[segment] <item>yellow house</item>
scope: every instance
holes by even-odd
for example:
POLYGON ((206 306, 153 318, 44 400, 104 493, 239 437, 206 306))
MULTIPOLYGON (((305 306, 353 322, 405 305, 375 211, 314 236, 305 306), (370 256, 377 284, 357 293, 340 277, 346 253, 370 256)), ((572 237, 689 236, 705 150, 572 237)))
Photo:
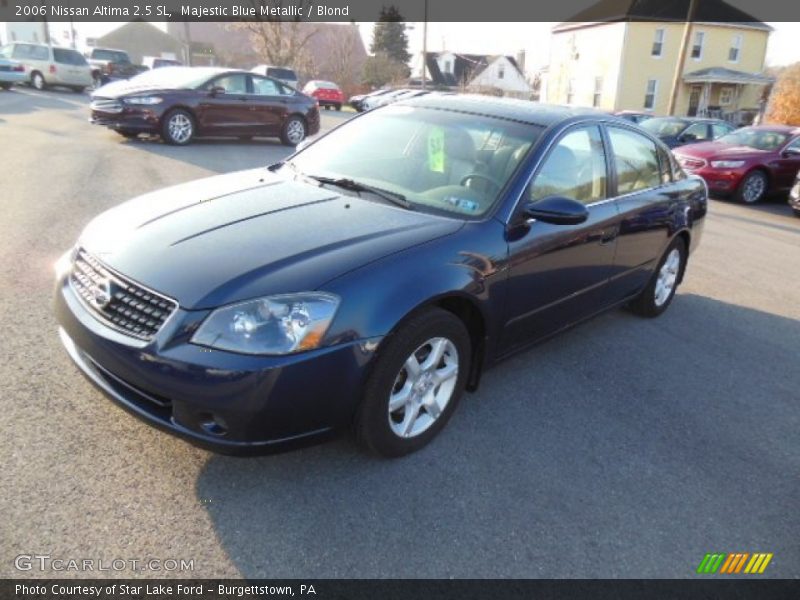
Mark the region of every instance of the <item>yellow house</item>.
POLYGON ((688 43, 678 82, 673 114, 691 116, 717 116, 737 120, 747 111, 758 112, 763 88, 773 80, 764 75, 766 49, 771 27, 761 22, 693 22, 642 20, 621 20, 602 22, 565 22, 553 28, 546 102, 590 106, 610 111, 629 110, 665 115, 669 113, 669 103, 683 40, 688 26, 688 43))

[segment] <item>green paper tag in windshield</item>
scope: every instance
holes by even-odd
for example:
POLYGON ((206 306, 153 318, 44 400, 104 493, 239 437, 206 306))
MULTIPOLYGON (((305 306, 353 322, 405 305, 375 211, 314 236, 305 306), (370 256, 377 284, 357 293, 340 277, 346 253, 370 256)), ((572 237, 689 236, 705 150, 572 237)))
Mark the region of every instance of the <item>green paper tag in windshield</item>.
POLYGON ((431 172, 444 173, 445 169, 444 136, 444 130, 439 127, 433 127, 429 133, 427 142, 428 160, 428 167, 431 172))

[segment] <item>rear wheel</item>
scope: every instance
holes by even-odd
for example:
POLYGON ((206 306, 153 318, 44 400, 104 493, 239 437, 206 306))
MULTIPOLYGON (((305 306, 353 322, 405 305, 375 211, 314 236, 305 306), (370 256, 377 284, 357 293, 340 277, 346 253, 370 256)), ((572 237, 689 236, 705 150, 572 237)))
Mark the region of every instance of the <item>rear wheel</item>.
POLYGON ((679 237, 674 239, 665 252, 660 261, 656 270, 647 286, 629 305, 633 312, 644 317, 656 317, 662 314, 669 306, 673 298, 686 263, 687 252, 686 243, 679 237))
POLYGON ((44 90, 47 86, 46 82, 42 74, 38 71, 34 71, 31 75, 31 84, 35 89, 40 90, 44 90))
POLYGON ((284 145, 295 146, 304 140, 306 136, 306 126, 304 120, 300 117, 296 115, 288 118, 283 127, 280 138, 284 145))
POLYGON ((464 389, 470 364, 470 337, 464 324, 453 314, 438 308, 430 308, 409 319, 399 330, 384 341, 367 384, 355 425, 357 438, 360 444, 372 452, 388 457, 401 456, 420 449, 432 440, 446 424, 455 409, 464 389))
POLYGON ((12 85, 10 82, 0 82, 0 88, 1 88, 5 90, 10 90, 12 85))
POLYGON ((754 204, 760 202, 766 194, 768 189, 768 180, 767 176, 763 171, 755 170, 747 174, 742 180, 736 192, 736 199, 747 204, 754 204))
POLYGON ((193 117, 188 111, 181 109, 174 109, 167 114, 162 122, 161 134, 163 139, 168 143, 174 145, 187 145, 192 139, 195 132, 195 125, 193 117))

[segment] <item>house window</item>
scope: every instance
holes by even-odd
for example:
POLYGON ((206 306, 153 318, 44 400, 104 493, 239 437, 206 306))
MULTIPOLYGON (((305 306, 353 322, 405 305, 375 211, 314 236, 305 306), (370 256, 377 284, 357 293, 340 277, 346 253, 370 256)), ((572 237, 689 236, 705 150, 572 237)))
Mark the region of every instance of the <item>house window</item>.
POLYGON ((453 73, 453 68, 452 61, 448 60, 446 61, 445 62, 445 72, 448 73, 453 73))
POLYGON ((655 104, 657 88, 657 79, 651 79, 647 81, 646 93, 644 103, 644 108, 648 110, 652 110, 654 108, 655 104))
POLYGON ((601 102, 603 82, 603 77, 595 77, 594 83, 593 102, 593 107, 599 107, 601 102))
POLYGON ((731 87, 724 87, 720 90, 719 97, 719 104, 722 106, 729 106, 733 103, 734 89, 731 87))
POLYGON ((665 29, 655 29, 655 36, 652 48, 651 55, 654 57, 661 57, 663 52, 663 48, 665 35, 665 29))
POLYGON ((497 75, 498 79, 504 79, 505 70, 505 66, 501 63, 498 67, 498 71, 497 75))
POLYGON ((575 79, 569 79, 567 85, 566 104, 572 104, 574 99, 575 79))
POLYGON ((730 46, 728 60, 731 62, 735 63, 739 61, 742 43, 742 35, 735 35, 732 39, 731 48, 730 46))
POLYGON ((703 51, 704 38, 705 36, 704 32, 696 32, 695 35, 691 53, 692 58, 699 61, 702 57, 703 51))

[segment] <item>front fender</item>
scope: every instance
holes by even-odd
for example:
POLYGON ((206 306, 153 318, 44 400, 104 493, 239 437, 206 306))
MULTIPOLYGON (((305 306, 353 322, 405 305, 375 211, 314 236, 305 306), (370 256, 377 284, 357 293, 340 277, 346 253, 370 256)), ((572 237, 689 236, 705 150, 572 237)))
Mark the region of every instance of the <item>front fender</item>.
POLYGON ((340 295, 342 302, 326 338, 326 343, 333 344, 360 339, 375 338, 389 334, 410 314, 422 306, 436 303, 446 298, 461 298, 472 303, 479 311, 484 321, 485 333, 489 339, 495 339, 504 304, 507 252, 503 225, 495 220, 469 223, 455 233, 393 254, 328 282, 319 289, 340 295))

